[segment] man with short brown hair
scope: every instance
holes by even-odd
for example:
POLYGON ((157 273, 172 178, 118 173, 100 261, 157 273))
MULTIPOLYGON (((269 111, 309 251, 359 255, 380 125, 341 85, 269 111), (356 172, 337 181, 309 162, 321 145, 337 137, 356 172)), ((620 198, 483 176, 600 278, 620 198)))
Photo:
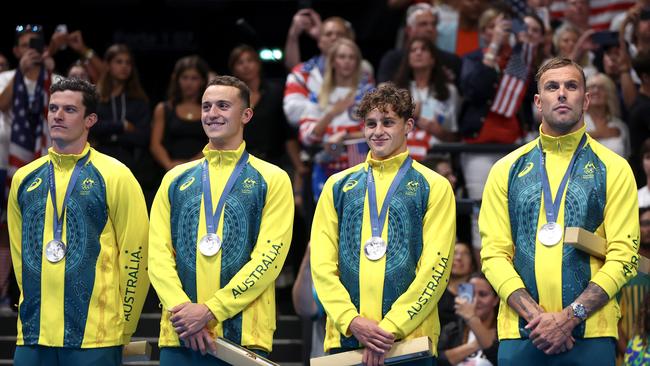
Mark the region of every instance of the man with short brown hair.
POLYGON ((590 103, 582 68, 572 60, 555 58, 543 65, 537 74, 538 92, 535 96, 535 104, 542 117, 540 137, 504 157, 493 166, 484 191, 479 223, 483 244, 481 255, 485 274, 501 298, 498 326, 499 345, 499 365, 518 365, 523 360, 532 365, 614 365, 619 309, 614 296, 628 280, 635 276, 638 263, 639 229, 635 181, 629 165, 625 160, 590 137, 585 131, 584 114, 590 103), (607 239, 607 252, 604 262, 563 242, 564 227, 580 227, 607 239))

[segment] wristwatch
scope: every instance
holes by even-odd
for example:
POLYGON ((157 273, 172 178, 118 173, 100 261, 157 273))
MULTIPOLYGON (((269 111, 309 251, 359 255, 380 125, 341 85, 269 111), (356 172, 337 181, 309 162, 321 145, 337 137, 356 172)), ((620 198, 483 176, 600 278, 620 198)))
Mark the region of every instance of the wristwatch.
POLYGON ((584 305, 580 303, 574 302, 569 306, 573 309, 572 310, 573 316, 577 318, 581 321, 585 321, 587 317, 587 313, 584 305))

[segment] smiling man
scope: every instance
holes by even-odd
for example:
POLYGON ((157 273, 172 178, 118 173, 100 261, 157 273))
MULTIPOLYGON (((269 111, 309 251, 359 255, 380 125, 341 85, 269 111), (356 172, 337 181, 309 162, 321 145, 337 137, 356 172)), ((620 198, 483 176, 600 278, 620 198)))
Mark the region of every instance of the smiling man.
MULTIPOLYGON (((437 303, 446 286, 451 266, 448 262, 454 247, 455 237, 455 202, 453 192, 447 180, 409 157, 405 138, 413 127, 414 105, 408 91, 388 84, 364 95, 359 107, 359 117, 364 120, 364 135, 371 150, 365 162, 336 174, 327 180, 317 206, 312 226, 311 241, 311 267, 315 288, 328 316, 324 346, 326 352, 335 353, 364 347, 363 359, 364 365, 382 365, 385 353, 389 351, 395 341, 414 338, 426 335, 436 344, 440 332, 437 303)), ((413 363, 419 365, 433 365, 431 358, 413 363)))
POLYGON ((590 103, 582 68, 572 60, 556 58, 549 61, 540 68, 536 76, 539 89, 534 101, 542 117, 539 138, 514 151, 496 163, 491 171, 484 191, 479 223, 483 244, 481 255, 485 274, 501 298, 498 325, 499 345, 499 365, 518 365, 523 360, 532 365, 614 365, 619 309, 614 296, 628 280, 635 276, 638 263, 639 231, 636 185, 629 164, 618 155, 604 147, 586 133, 583 116, 590 103), (608 240, 605 262, 563 243, 564 227, 581 227, 608 240))
POLYGON ((12 257, 17 281, 21 292, 19 308, 17 344, 14 361, 15 365, 121 365, 123 344, 128 343, 136 328, 149 285, 146 271, 148 216, 143 194, 133 175, 122 163, 91 148, 87 142, 89 129, 97 122, 96 110, 98 97, 94 86, 78 79, 65 79, 51 85, 47 119, 52 146, 46 155, 19 169, 13 179, 10 192, 8 214, 12 257))
POLYGON ((243 131, 253 114, 250 104, 250 91, 242 81, 231 76, 219 76, 209 83, 202 97, 202 123, 209 142, 203 151, 204 158, 177 166, 165 175, 154 201, 151 213, 152 223, 150 231, 151 255, 149 265, 151 279, 164 308, 159 341, 161 365, 225 365, 220 361, 204 354, 215 347, 214 336, 223 337, 265 356, 271 351, 275 324, 275 295, 274 282, 281 270, 291 244, 294 203, 289 177, 282 169, 246 153, 243 131))

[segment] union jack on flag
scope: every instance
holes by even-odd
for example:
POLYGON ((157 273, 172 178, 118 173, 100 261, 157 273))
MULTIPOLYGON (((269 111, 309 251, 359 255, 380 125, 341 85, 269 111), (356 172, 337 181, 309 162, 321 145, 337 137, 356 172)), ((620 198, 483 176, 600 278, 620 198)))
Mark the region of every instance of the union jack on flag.
POLYGON ((524 97, 526 84, 529 71, 533 57, 533 46, 528 43, 520 43, 515 46, 505 69, 499 85, 495 99, 491 107, 491 111, 509 118, 513 116, 524 97))

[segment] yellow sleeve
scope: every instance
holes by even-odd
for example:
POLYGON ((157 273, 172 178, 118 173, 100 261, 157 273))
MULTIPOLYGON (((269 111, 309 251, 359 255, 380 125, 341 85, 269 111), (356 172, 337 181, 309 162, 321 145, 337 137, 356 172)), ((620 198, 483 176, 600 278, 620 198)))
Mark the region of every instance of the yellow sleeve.
POLYGON ((523 281, 513 266, 514 244, 512 239, 508 205, 508 196, 507 189, 509 164, 500 162, 494 165, 490 172, 484 189, 479 217, 479 226, 482 242, 481 256, 482 264, 482 269, 491 285, 495 289, 502 300, 506 302, 511 293, 520 288, 525 288, 523 281))
POLYGON ((123 344, 128 344, 136 328, 148 292, 150 281, 147 273, 148 241, 147 235, 149 224, 146 203, 139 183, 127 168, 113 170, 110 174, 115 174, 116 178, 113 185, 107 187, 107 191, 109 206, 109 215, 115 231, 119 250, 120 288, 123 301, 133 306, 129 315, 125 317, 123 337, 123 344))
POLYGON ((289 177, 285 172, 278 170, 264 176, 269 178, 267 195, 262 215, 258 237, 250 259, 224 287, 218 290, 205 304, 211 311, 218 321, 229 319, 240 312, 253 301, 274 282, 281 270, 289 250, 292 236, 294 209, 293 191, 289 177), (246 291, 240 292, 236 289, 246 282, 250 288, 246 291))
POLYGON ((591 280, 603 289, 611 298, 622 288, 625 283, 637 274, 638 260, 638 250, 640 231, 638 215, 638 199, 635 181, 631 170, 628 164, 611 164, 608 168, 621 167, 620 171, 608 172, 607 177, 607 192, 603 226, 607 240, 607 249, 605 263, 591 280))
POLYGON ((348 337, 352 335, 348 328, 351 321, 360 314, 352 301, 349 294, 340 280, 338 269, 338 217, 333 200, 333 186, 336 180, 331 178, 326 181, 318 201, 313 220, 311 235, 311 252, 310 257, 312 278, 318 297, 327 313, 328 317, 333 321, 338 331, 348 337))
POLYGON ((423 247, 415 278, 408 288, 393 304, 390 310, 378 325, 382 328, 394 334, 399 339, 406 337, 426 319, 435 308, 446 287, 451 270, 451 264, 449 260, 453 253, 456 237, 456 206, 454 194, 448 181, 439 178, 438 180, 428 180, 431 188, 426 212, 423 221, 423 247), (414 304, 423 304, 423 308, 418 312, 409 311, 414 304))
POLYGON ((179 277, 177 273, 175 256, 172 244, 171 231, 171 219, 170 214, 169 188, 171 183, 176 176, 172 174, 178 170, 173 170, 166 174, 158 190, 153 202, 151 210, 151 223, 149 229, 149 256, 148 265, 151 282, 163 306, 163 309, 170 309, 182 303, 192 302, 184 291, 179 277))
POLYGON ((7 221, 11 252, 12 262, 17 283, 22 294, 22 214, 18 202, 18 189, 23 180, 23 176, 20 174, 22 170, 18 170, 12 180, 8 199, 7 216, 7 221))

